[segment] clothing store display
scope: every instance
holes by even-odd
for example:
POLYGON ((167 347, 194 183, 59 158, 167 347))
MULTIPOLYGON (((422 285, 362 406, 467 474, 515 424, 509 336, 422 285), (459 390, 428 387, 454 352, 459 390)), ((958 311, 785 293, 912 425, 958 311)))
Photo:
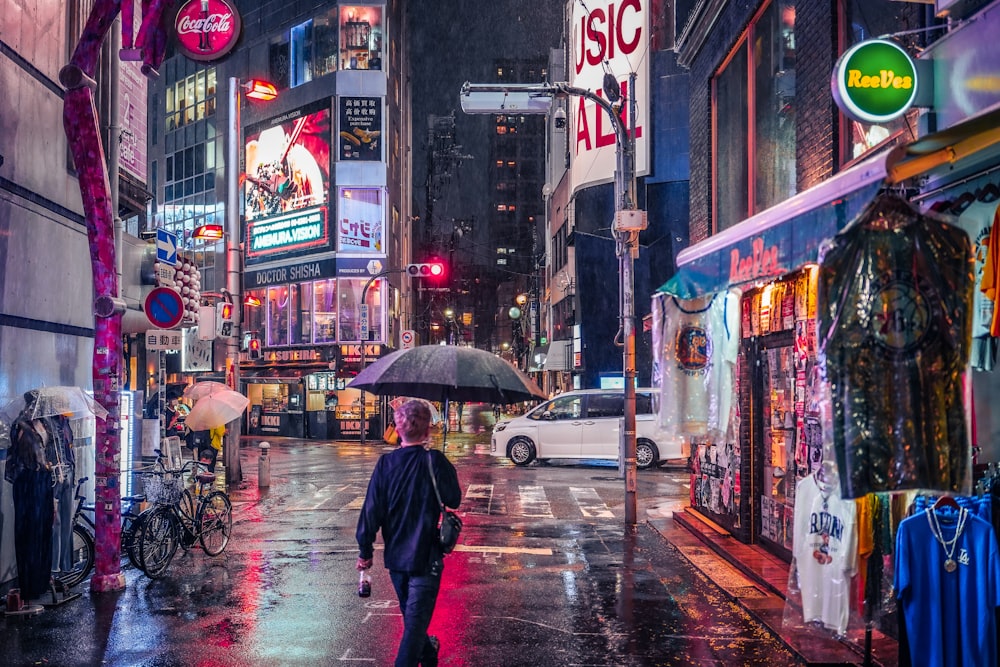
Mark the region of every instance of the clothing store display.
POLYGON ((997 664, 996 612, 1000 602, 1000 559, 995 534, 990 524, 967 510, 945 506, 926 510, 909 517, 899 525, 896 543, 895 588, 905 623, 909 653, 915 664, 970 667, 997 664))
POLYGON ((1000 307, 996 304, 1000 296, 1000 208, 996 208, 994 220, 987 242, 987 256, 984 264, 982 277, 978 284, 978 289, 982 291, 988 299, 994 302, 993 315, 990 327, 990 334, 995 337, 1000 336, 1000 307))
POLYGON ((971 364, 974 369, 986 371, 992 370, 995 364, 997 348, 996 340, 990 334, 994 312, 994 302, 980 288, 988 255, 988 244, 997 210, 997 203, 974 201, 960 213, 957 225, 969 235, 975 262, 975 286, 973 299, 972 322, 973 350, 971 356, 971 364))
POLYGON ((814 472, 797 483, 794 513, 793 553, 799 590, 801 594, 803 619, 808 623, 818 623, 839 635, 846 633, 849 618, 851 593, 851 579, 857 567, 857 549, 856 503, 849 499, 842 499, 835 480, 821 481, 814 472))
POLYGON ((963 380, 971 344, 973 260, 966 233, 934 217, 923 215, 893 194, 883 194, 834 239, 821 258, 818 282, 818 358, 825 366, 833 403, 833 439, 844 497, 855 498, 870 492, 918 488, 967 494, 972 479, 969 433, 963 399, 963 380))
POLYGON ((661 390, 660 413, 666 437, 679 439, 687 436, 720 438, 726 433, 732 403, 733 371, 740 342, 739 321, 739 291, 730 291, 699 299, 681 301, 670 294, 660 294, 653 298, 654 344, 661 346, 663 360, 660 367, 653 372, 659 376, 661 390))

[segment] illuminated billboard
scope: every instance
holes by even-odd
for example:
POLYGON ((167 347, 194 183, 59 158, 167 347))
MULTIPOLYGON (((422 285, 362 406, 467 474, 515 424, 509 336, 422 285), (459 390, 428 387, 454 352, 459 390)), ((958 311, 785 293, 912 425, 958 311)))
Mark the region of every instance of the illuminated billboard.
MULTIPOLYGON (((604 75, 607 70, 616 74, 624 98, 635 96, 636 104, 635 158, 634 163, 636 175, 646 175, 649 170, 649 58, 648 46, 650 39, 649 20, 651 0, 597 0, 596 2, 572 3, 572 34, 569 82, 572 86, 589 90, 602 97, 604 75), (635 92, 628 90, 628 72, 636 72, 635 92)), ((568 141, 571 148, 570 180, 572 192, 586 186, 613 181, 616 167, 616 137, 610 118, 600 106, 582 97, 571 97, 569 101, 569 128, 568 141)), ((628 127, 628 105, 624 105, 621 116, 628 127)))
POLYGON ((248 222, 317 206, 325 206, 329 201, 331 134, 330 100, 324 100, 249 127, 245 134, 245 217, 248 222))
POLYGON ((381 188, 341 187, 339 191, 338 202, 338 252, 383 253, 383 215, 383 193, 381 188))

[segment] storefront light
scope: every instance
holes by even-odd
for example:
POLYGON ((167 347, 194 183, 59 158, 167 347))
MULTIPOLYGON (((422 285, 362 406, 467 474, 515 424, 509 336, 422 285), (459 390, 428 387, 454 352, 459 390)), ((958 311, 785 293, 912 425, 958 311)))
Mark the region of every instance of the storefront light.
POLYGON ((262 300, 258 297, 252 294, 248 293, 245 296, 245 297, 243 302, 245 306, 258 307, 262 306, 262 300))
POLYGON ((224 229, 222 224, 205 224, 194 229, 193 238, 199 240, 219 240, 224 238, 224 229))

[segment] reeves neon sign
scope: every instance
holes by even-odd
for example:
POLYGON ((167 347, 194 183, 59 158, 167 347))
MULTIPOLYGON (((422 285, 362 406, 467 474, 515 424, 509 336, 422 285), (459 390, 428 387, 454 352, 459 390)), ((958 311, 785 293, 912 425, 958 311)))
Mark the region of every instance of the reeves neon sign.
POLYGON ((855 45, 839 58, 832 77, 831 86, 835 101, 844 113, 854 120, 871 123, 883 123, 899 117, 911 108, 917 94, 918 82, 916 67, 909 55, 897 44, 884 40, 869 40, 855 45))

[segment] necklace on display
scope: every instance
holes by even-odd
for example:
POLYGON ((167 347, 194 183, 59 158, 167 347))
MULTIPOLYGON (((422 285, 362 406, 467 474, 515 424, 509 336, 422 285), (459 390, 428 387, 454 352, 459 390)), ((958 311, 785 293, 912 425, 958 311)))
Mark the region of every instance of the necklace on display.
POLYGON ((968 512, 965 508, 960 508, 955 533, 951 540, 944 540, 943 535, 937 514, 932 508, 928 508, 926 511, 930 528, 932 533, 937 541, 941 544, 946 556, 944 563, 944 569, 949 573, 954 572, 957 568, 957 563, 953 558, 957 542, 964 528, 968 512))

